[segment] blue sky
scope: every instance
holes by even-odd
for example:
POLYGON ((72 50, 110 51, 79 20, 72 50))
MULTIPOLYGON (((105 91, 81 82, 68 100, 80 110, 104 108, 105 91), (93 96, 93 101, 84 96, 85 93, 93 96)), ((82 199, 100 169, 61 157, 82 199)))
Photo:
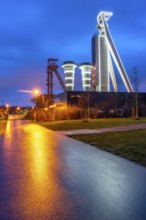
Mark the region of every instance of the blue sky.
MULTIPOLYGON (((114 13, 113 17, 108 22, 110 31, 118 50, 128 75, 131 80, 133 76, 133 67, 137 66, 138 71, 139 91, 146 92, 146 12, 146 4, 145 0, 134 1, 130 0, 125 0, 121 1, 113 0, 109 1, 105 0, 63 0, 59 1, 39 0, 1 0, 0 9, 0 105, 8 103, 11 105, 33 105, 30 101, 32 94, 18 92, 18 90, 31 90, 37 87, 41 89, 42 93, 47 93, 46 80, 47 76, 46 72, 47 64, 47 58, 52 57, 59 58, 59 70, 63 78, 64 76, 63 70, 60 65, 67 60, 72 60, 77 63, 86 62, 91 62, 91 39, 96 30, 97 21, 96 17, 101 10, 110 11, 114 13)), ((77 90, 81 89, 81 76, 80 71, 76 71, 76 76, 75 87, 77 90)), ((54 76, 55 85, 54 88, 54 93, 62 92, 61 87, 54 76)), ((121 91, 124 91, 124 87, 120 85, 121 91)))

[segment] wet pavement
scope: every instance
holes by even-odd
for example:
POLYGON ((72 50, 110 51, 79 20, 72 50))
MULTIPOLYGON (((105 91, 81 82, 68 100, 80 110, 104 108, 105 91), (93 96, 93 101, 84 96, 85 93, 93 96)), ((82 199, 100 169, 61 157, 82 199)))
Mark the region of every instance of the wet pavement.
POLYGON ((84 129, 72 130, 68 130, 58 131, 60 134, 69 135, 86 134, 97 133, 99 133, 111 132, 124 131, 135 130, 142 129, 146 129, 146 123, 142 123, 144 124, 137 124, 125 126, 121 126, 111 127, 106 128, 90 129, 84 129))
POLYGON ((58 220, 135 220, 142 220, 146 219, 146 168, 124 159, 65 136, 59 133, 48 130, 35 124, 19 120, 8 121, 5 136, 0 146, 0 220, 21 220, 25 219, 58 220))

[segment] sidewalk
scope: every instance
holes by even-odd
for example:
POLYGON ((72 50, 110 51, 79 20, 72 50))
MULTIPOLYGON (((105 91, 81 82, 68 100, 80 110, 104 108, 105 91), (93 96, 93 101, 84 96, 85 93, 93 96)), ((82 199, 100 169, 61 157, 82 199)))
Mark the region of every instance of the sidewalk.
POLYGON ((135 130, 142 129, 146 129, 146 123, 142 124, 138 124, 126 126, 112 127, 107 128, 93 129, 87 129, 73 130, 57 131, 60 133, 65 135, 69 135, 84 134, 98 133, 113 132, 122 131, 135 130))
POLYGON ((120 157, 96 148, 92 146, 43 127, 33 123, 23 120, 8 120, 5 135, 0 148, 0 220, 21 219, 32 219, 75 220, 123 220, 139 220, 146 220, 146 168, 120 157))

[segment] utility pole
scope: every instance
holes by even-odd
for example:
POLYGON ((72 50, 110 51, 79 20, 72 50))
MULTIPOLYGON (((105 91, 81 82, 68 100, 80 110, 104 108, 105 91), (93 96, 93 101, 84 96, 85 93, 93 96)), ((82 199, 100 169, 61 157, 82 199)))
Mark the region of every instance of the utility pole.
POLYGON ((139 84, 138 81, 138 76, 137 78, 138 71, 136 65, 134 68, 134 77, 133 82, 135 89, 135 119, 138 120, 139 120, 138 105, 138 93, 137 95, 138 91, 139 84))

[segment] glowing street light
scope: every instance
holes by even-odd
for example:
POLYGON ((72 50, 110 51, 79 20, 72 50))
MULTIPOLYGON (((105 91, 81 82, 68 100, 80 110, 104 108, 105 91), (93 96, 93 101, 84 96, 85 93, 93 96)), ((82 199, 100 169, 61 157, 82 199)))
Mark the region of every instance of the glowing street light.
POLYGON ((33 91, 33 93, 36 97, 37 96, 40 94, 40 90, 36 89, 33 91))
POLYGON ((32 92, 34 96, 32 99, 33 102, 35 103, 37 108, 40 106, 40 99, 41 91, 38 89, 34 89, 32 92))
POLYGON ((6 104, 6 105, 7 110, 10 106, 9 104, 6 104))
POLYGON ((10 105, 8 104, 6 104, 5 116, 5 120, 8 120, 9 113, 9 109, 10 105))

